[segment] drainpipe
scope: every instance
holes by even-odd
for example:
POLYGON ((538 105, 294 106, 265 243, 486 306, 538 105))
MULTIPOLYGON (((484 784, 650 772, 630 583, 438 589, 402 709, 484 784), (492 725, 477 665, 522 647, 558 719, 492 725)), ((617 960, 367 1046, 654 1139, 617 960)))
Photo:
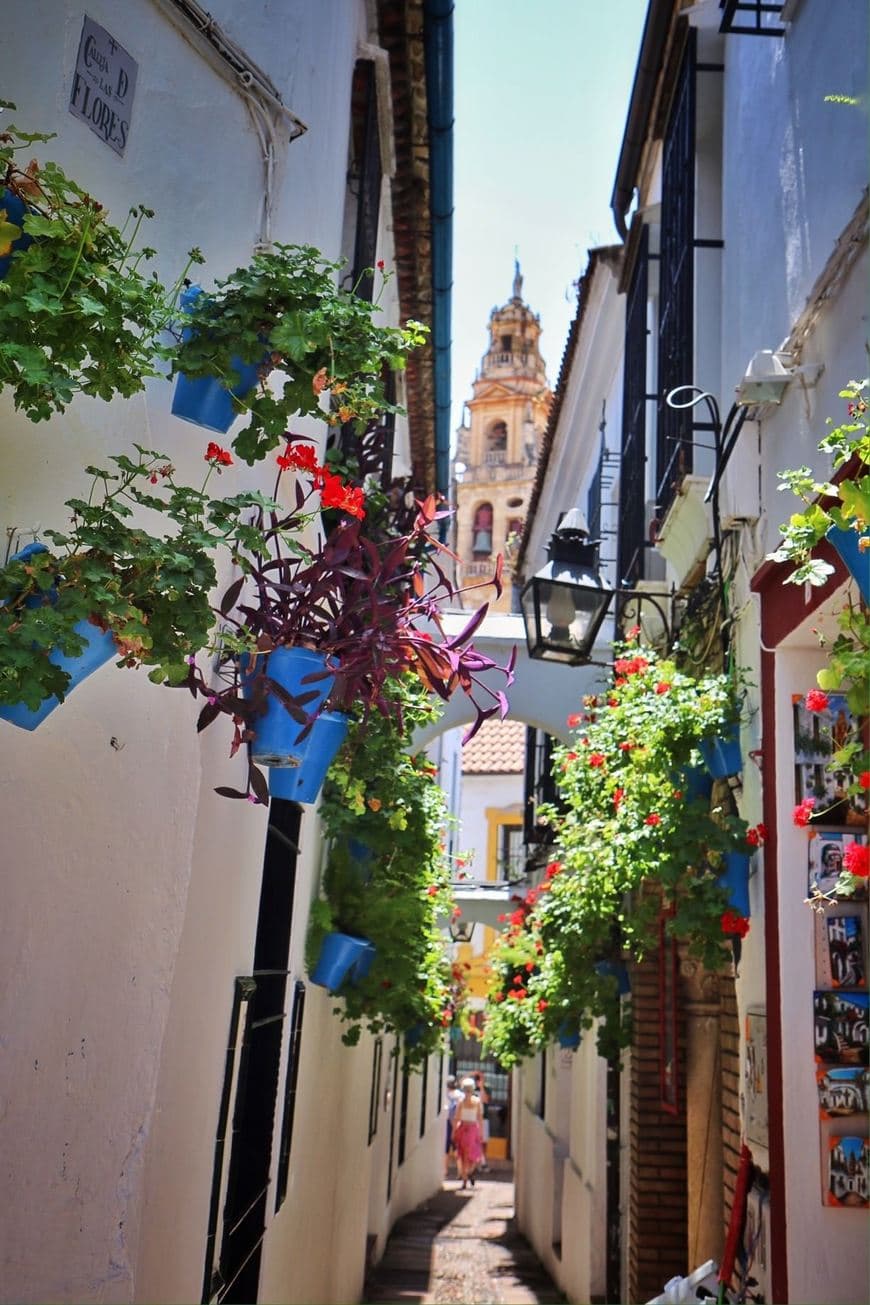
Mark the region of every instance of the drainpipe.
POLYGON ((424 37, 430 159, 430 212, 432 231, 432 340, 434 360, 434 401, 436 490, 446 496, 449 490, 450 472, 449 464, 451 393, 451 328, 454 98, 453 91, 453 0, 424 0, 424 37))
POLYGON ((623 242, 627 236, 626 214, 630 206, 636 185, 637 173, 649 125, 649 118, 674 7, 674 0, 650 0, 641 43, 611 202, 611 208, 617 230, 623 242))

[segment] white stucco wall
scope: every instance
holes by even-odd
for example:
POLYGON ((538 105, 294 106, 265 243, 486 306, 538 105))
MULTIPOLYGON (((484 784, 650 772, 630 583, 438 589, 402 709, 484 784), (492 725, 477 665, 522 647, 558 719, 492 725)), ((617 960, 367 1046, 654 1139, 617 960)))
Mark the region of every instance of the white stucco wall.
MULTIPOLYGON (((4 1221, 0 1241, 0 1298, 7 1301, 192 1300, 200 1297, 215 1137, 235 976, 251 972, 266 823, 264 810, 215 797, 214 785, 239 782, 220 724, 197 739, 193 700, 108 666, 92 677, 32 735, 0 722, 8 760, 0 775, 0 807, 4 819, 2 945, 10 980, 0 996, 4 1221)), ((158 210, 144 238, 159 249, 158 274, 171 281, 193 244, 205 253, 204 284, 249 260, 258 229, 262 182, 259 147, 243 101, 151 0, 35 0, 19 12, 0 49, 0 80, 22 129, 55 131, 56 139, 32 153, 59 162, 119 217, 139 201, 158 210), (127 154, 120 159, 66 108, 84 11, 120 41, 138 63, 138 80, 127 154)), ((412 1130, 406 1164, 374 1216, 368 1214, 372 1165, 367 1140, 371 1045, 343 1049, 329 999, 312 988, 307 1005, 288 1199, 265 1235, 263 1300, 344 1300, 360 1289, 367 1232, 383 1238, 393 1214, 422 1198, 440 1178, 439 1124, 435 1118, 421 1144, 412 1130)), ((332 258, 342 252, 351 72, 359 41, 367 37, 364 0, 247 5, 215 0, 210 12, 266 70, 309 132, 280 153, 274 238, 315 244, 332 258)), ((185 479, 197 482, 208 434, 170 416, 171 386, 155 379, 143 395, 107 404, 81 398, 52 421, 32 426, 0 393, 0 528, 25 532, 64 524, 63 500, 87 488, 82 467, 138 442, 165 452, 185 479)), ((288 982, 303 976, 304 935, 321 856, 319 826, 313 812, 303 822, 288 982)), ((224 475, 222 491, 272 483, 272 469, 236 467, 224 475)), ((383 257, 392 263, 388 209, 382 217, 383 257)), ((395 321, 395 284, 383 301, 395 321)))

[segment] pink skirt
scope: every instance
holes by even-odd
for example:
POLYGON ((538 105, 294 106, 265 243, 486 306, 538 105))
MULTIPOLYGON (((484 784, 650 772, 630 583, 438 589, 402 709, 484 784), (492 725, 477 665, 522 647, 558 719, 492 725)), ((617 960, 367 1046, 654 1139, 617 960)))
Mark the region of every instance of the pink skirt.
POLYGON ((453 1143, 459 1158, 464 1166, 479 1164, 483 1158, 481 1131, 477 1123, 459 1121, 454 1123, 453 1134, 453 1143))

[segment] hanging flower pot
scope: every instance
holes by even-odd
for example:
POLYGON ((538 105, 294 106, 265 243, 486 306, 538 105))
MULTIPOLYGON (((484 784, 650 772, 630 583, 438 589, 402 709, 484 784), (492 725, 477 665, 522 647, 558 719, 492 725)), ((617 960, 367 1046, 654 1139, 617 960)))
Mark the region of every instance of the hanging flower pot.
POLYGON ((828 531, 826 537, 833 546, 857 584, 864 603, 870 605, 870 532, 859 532, 852 529, 843 529, 833 526, 828 531), (860 547, 863 541, 864 548, 860 547))
POLYGON ((593 968, 598 975, 614 977, 617 982, 619 996, 630 994, 630 982, 627 968, 624 962, 618 961, 603 960, 596 963, 593 968))
MULTIPOLYGON (((171 410, 172 414, 207 429, 223 434, 228 431, 237 414, 232 398, 243 399, 257 385, 260 364, 247 364, 235 356, 231 360, 232 371, 239 377, 237 383, 231 387, 218 377, 189 377, 182 372, 177 375, 171 410)), ((193 285, 182 292, 179 301, 181 308, 187 312, 202 293, 201 287, 193 285)), ((182 340, 190 339, 191 332, 187 327, 182 333, 182 340)))
MULTIPOLYGON (((280 646, 269 653, 262 668, 262 673, 280 686, 289 697, 308 699, 300 706, 310 717, 318 712, 332 687, 335 674, 327 672, 327 657, 313 649, 280 646)), ((254 763, 276 768, 288 767, 299 769, 311 737, 299 738, 305 727, 292 717, 276 693, 268 692, 267 685, 263 710, 254 722, 254 739, 251 745, 251 759, 254 763)), ((250 695, 260 668, 250 669, 250 658, 243 662, 242 678, 245 691, 250 695)))
MULTIPOLYGON (((0 215, 0 222, 10 223, 17 227, 21 228, 28 210, 23 201, 11 190, 5 188, 0 191, 0 214, 5 213, 5 219, 0 215)), ((12 241, 10 251, 0 258, 0 279, 5 278, 14 252, 22 252, 28 248, 34 238, 22 230, 21 235, 12 241)))
POLYGON ((350 973, 364 958, 366 950, 372 947, 367 939, 332 931, 324 939, 316 966, 309 976, 312 982, 333 992, 337 991, 350 973))
POLYGON ((354 964, 352 968, 352 981, 356 983, 368 976, 376 955, 376 949, 373 944, 368 943, 358 959, 354 964))
POLYGON ((347 733, 349 719, 345 714, 337 712, 322 712, 314 722, 308 736, 295 746, 295 756, 299 757, 296 765, 272 766, 269 772, 269 790, 273 797, 310 804, 317 801, 327 772, 347 733))
POLYGON ((712 777, 708 770, 703 767, 687 765, 680 770, 671 773, 675 788, 681 790, 685 801, 689 802, 702 799, 709 799, 712 791, 712 777))
POLYGON ((750 855, 738 852, 726 853, 724 858, 725 866, 724 870, 719 876, 719 884, 727 891, 729 908, 741 916, 748 919, 750 915, 749 893, 750 855))
POLYGON ((715 779, 720 780, 740 773, 743 767, 738 725, 734 725, 730 734, 723 736, 716 736, 701 740, 698 746, 710 775, 715 779))
MULTIPOLYGON (((48 661, 68 674, 70 679, 65 696, 69 695, 73 688, 117 654, 117 647, 111 632, 100 630, 88 620, 81 620, 71 628, 84 641, 84 648, 79 655, 66 655, 56 647, 48 653, 48 661)), ((0 706, 0 719, 27 730, 34 730, 62 701, 56 694, 44 699, 38 708, 33 709, 21 703, 0 706)), ((23 561, 37 554, 47 552, 46 545, 35 541, 11 556, 10 561, 23 561)), ((37 606, 41 599, 27 599, 27 606, 37 606)), ((42 601, 52 602, 50 594, 42 601)))
POLYGON ((579 1025, 576 1021, 566 1020, 559 1025, 557 1032, 557 1040, 560 1046, 567 1049, 575 1049, 579 1047, 581 1040, 581 1034, 579 1025))

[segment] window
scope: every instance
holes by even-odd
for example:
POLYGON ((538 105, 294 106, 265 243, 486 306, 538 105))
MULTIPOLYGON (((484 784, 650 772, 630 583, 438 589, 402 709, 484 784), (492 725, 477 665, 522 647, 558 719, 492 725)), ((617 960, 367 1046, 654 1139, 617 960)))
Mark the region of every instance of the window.
POLYGON ((500 420, 493 423, 488 432, 487 439, 487 452, 494 452, 505 451, 507 447, 508 433, 507 425, 504 420, 500 420))
MULTIPOLYGON (((257 1300, 262 1242, 264 1236, 285 1011, 287 972, 301 808, 296 803, 274 799, 270 802, 252 974, 236 981, 215 1154, 209 1222, 206 1243, 203 1300, 222 1303, 247 1302, 257 1300)), ((302 1003, 294 997, 297 1036, 301 1036, 302 1003)), ((288 1048, 298 1065, 298 1046, 288 1048)), ((290 1133, 286 1134, 288 1162, 290 1133)))
POLYGON ((739 34, 780 37, 785 35, 786 29, 780 21, 783 10, 786 6, 782 2, 772 3, 761 0, 720 0, 720 7, 723 11, 719 31, 726 34, 739 34))
POLYGON ((426 1114, 428 1090, 428 1079, 429 1063, 428 1059, 423 1063, 421 1082, 421 1095, 419 1129, 419 1136, 423 1138, 426 1128, 426 1114))
POLYGON ((646 541, 645 496, 647 371, 648 326, 647 321, 648 279, 648 228, 641 226, 638 249, 626 303, 619 507, 617 534, 617 578, 620 585, 630 586, 643 577, 643 549, 646 541))
POLYGON ((380 1106, 381 1083, 383 1050, 383 1041, 380 1037, 374 1041, 368 1129, 368 1143, 370 1145, 377 1132, 380 1106))
POLYGON ((523 878, 525 870, 524 831, 521 824, 502 823, 499 828, 496 876, 498 881, 509 882, 516 882, 523 878))
POLYGON ((284 1106, 281 1136, 281 1147, 276 1187, 275 1212, 279 1210, 285 1199, 288 1182, 299 1068, 306 985, 298 980, 295 985, 289 1034, 284 1106))
POLYGON ((407 1065, 402 1065, 401 1099, 399 1124, 398 1155, 397 1163, 399 1167, 404 1163, 406 1155, 410 1073, 407 1065))
POLYGON ((349 173, 349 188, 356 201, 356 216, 352 281, 358 295, 370 302, 373 297, 375 277, 363 275, 366 270, 375 268, 382 175, 378 118, 377 86, 374 61, 358 60, 353 73, 351 107, 351 157, 349 173))
POLYGON ((485 503, 478 506, 474 514, 472 533, 472 553, 475 558, 488 557, 492 551, 493 509, 491 503, 485 503))
POLYGON ((505 353, 512 353, 512 335, 503 335, 501 338, 501 350, 505 353))

